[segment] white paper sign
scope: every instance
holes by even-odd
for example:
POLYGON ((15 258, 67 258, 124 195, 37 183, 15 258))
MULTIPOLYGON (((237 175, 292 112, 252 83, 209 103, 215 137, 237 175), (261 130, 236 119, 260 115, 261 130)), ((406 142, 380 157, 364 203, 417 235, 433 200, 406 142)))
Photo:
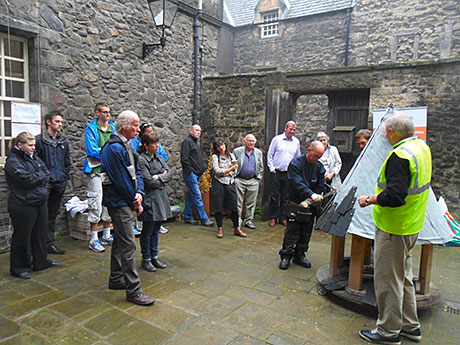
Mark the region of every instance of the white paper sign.
POLYGON ((41 125, 39 124, 18 123, 17 123, 12 123, 11 126, 12 127, 11 134, 12 132, 12 137, 16 137, 19 133, 26 131, 31 133, 35 136, 41 133, 41 125))
POLYGON ((36 103, 16 102, 11 102, 11 119, 12 123, 29 123, 41 125, 41 109, 40 104, 36 103))

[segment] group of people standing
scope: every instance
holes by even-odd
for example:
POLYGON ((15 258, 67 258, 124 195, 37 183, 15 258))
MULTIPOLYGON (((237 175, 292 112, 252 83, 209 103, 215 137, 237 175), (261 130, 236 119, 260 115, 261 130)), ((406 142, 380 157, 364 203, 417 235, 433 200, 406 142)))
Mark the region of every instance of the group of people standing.
MULTIPOLYGON (((211 195, 211 204, 218 228, 217 237, 224 238, 223 219, 223 212, 228 211, 233 224, 233 232, 235 236, 247 237, 246 233, 241 230, 243 224, 250 229, 256 229, 253 221, 259 186, 262 179, 263 169, 262 152, 255 147, 256 139, 251 133, 244 138, 245 145, 237 148, 231 153, 229 149, 229 145, 223 137, 216 137, 213 142, 211 160, 211 174, 212 178, 211 195), (243 207, 245 199, 245 211, 243 216, 243 207)), ((202 226, 214 227, 214 222, 210 221, 203 204, 199 187, 199 182, 202 174, 206 171, 198 141, 201 136, 201 127, 197 125, 192 125, 189 136, 182 142, 181 151, 182 174, 187 188, 187 194, 185 204, 184 221, 195 226, 200 222, 193 218, 192 209, 194 206, 202 226)))
POLYGON ((7 184, 10 192, 8 199, 8 209, 13 227, 10 251, 10 274, 21 279, 29 279, 31 270, 37 271, 52 267, 62 266, 59 262, 49 259, 47 254, 65 254, 64 250, 58 248, 54 243, 57 217, 70 173, 70 152, 67 137, 61 132, 63 119, 62 115, 57 111, 53 111, 45 115, 46 131, 35 137, 30 132, 22 132, 10 141, 10 151, 4 168, 7 184))

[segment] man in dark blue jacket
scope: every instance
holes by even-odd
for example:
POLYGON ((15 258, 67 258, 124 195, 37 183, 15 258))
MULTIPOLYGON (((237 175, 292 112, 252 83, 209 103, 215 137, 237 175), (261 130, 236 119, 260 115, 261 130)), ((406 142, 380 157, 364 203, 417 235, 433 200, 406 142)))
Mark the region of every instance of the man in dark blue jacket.
POLYGON ((136 251, 135 238, 132 228, 135 212, 139 215, 143 212, 142 203, 144 193, 142 176, 137 163, 137 155, 130 146, 129 140, 135 137, 140 132, 138 115, 132 111, 128 110, 120 113, 115 125, 117 133, 111 135, 108 141, 101 151, 103 194, 103 205, 107 207, 114 228, 114 232, 111 255, 109 289, 125 289, 128 301, 141 305, 152 305, 155 301, 145 294, 142 290, 134 256, 136 251))
POLYGON ((62 132, 63 117, 60 112, 55 110, 45 115, 46 131, 36 136, 36 150, 37 154, 47 167, 50 173, 50 178, 48 186, 48 214, 49 226, 47 238, 47 252, 51 254, 65 254, 64 250, 60 249, 54 244, 56 228, 56 219, 60 209, 61 203, 66 187, 69 176, 71 164, 70 159, 70 153, 68 139, 62 132))
POLYGON ((288 220, 283 242, 283 247, 280 251, 281 261, 279 265, 279 269, 288 269, 292 258, 294 263, 307 268, 311 268, 311 264, 305 255, 308 249, 312 231, 316 209, 313 204, 318 203, 322 201, 321 193, 325 191, 325 169, 323 165, 319 160, 324 152, 324 147, 320 141, 314 141, 308 149, 307 153, 292 160, 288 168, 288 188, 289 194, 288 215, 288 220))

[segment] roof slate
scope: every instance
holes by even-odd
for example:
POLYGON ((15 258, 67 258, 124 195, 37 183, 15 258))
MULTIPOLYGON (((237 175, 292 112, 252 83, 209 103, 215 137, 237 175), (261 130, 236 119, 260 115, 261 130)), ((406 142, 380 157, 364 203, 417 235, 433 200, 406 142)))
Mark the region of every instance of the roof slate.
MULTIPOLYGON (((292 18, 323 13, 346 9, 351 7, 352 0, 287 0, 290 4, 289 10, 285 18, 292 18)), ((255 8, 259 1, 260 0, 224 0, 236 26, 241 26, 251 24, 254 22, 255 13, 254 12, 255 8)))

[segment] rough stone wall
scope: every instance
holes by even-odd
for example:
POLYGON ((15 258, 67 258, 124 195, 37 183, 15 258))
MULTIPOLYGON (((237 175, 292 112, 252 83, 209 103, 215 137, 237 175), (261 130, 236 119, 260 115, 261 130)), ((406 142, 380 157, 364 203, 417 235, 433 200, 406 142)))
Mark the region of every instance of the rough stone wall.
MULTIPOLYGON (((25 0, 16 0, 7 2, 0 1, 0 25, 3 32, 9 22, 11 34, 29 37, 31 101, 41 102, 43 114, 54 108, 61 109, 65 119, 64 130, 70 141, 72 165, 71 180, 64 200, 76 195, 86 200, 86 178, 81 171, 85 157, 84 144, 84 130, 87 122, 92 121, 94 103, 107 102, 111 107, 113 121, 122 110, 131 109, 139 113, 141 121, 152 122, 169 157, 168 163, 173 172, 173 178, 168 187, 168 192, 172 203, 182 202, 184 191, 180 165, 180 144, 190 126, 193 101, 193 16, 182 12, 177 13, 171 30, 166 30, 167 41, 164 49, 158 48, 142 61, 142 43, 158 43, 160 32, 155 26, 146 1, 51 0, 36 2, 25 0)), ((201 21, 200 42, 202 49, 200 56, 200 74, 217 74, 217 44, 219 27, 207 21, 201 21)), ((221 0, 204 1, 204 14, 219 17, 221 0)), ((59 230, 66 232, 65 213, 60 216, 59 230)), ((195 8, 197 1, 185 1, 195 8)))
POLYGON ((256 71, 270 70, 287 71, 336 67, 343 64, 345 41, 345 11, 340 11, 330 14, 313 16, 295 19, 280 21, 279 28, 280 36, 261 38, 260 27, 256 25, 250 25, 236 29, 234 36, 234 73, 250 73, 256 71))
POLYGON ((376 64, 384 62, 402 62, 418 60, 429 60, 459 56, 460 52, 460 7, 457 0, 436 1, 422 0, 395 0, 390 2, 367 0, 356 1, 352 14, 350 33, 350 65, 365 65, 371 63, 376 64))
MULTIPOLYGON (((457 0, 437 1, 421 0, 393 1, 357 0, 351 13, 348 64, 350 66, 358 66, 388 62, 402 62, 454 57, 460 54, 460 7, 457 0)), ((279 21, 279 37, 261 38, 260 27, 254 24, 236 28, 234 36, 234 47, 235 51, 234 68, 235 73, 248 73, 260 70, 295 71, 339 67, 344 65, 346 34, 346 10, 279 21)))
POLYGON ((325 94, 319 95, 303 95, 298 98, 296 104, 296 109, 295 120, 297 124, 296 135, 300 139, 301 152, 306 152, 310 142, 316 139, 316 134, 320 131, 327 132, 327 125, 329 113, 328 104, 328 98, 325 94))
MULTIPOLYGON (((326 71, 317 71, 283 74, 275 88, 296 94, 322 94, 336 90, 370 89, 370 113, 373 109, 384 108, 390 102, 394 102, 396 107, 428 106, 428 143, 431 147, 433 159, 433 177, 432 186, 437 196, 443 195, 451 212, 455 217, 460 218, 460 177, 458 173, 460 166, 460 151, 458 143, 460 105, 460 59, 443 61, 439 63, 399 64, 357 68, 353 70, 344 68, 326 71)), ((204 124, 204 134, 217 132, 227 138, 241 138, 245 132, 244 126, 257 133, 259 148, 266 150, 268 145, 263 140, 264 116, 266 111, 265 98, 266 90, 271 86, 267 84, 270 74, 260 75, 237 75, 232 77, 206 78, 204 90, 205 98, 203 106, 208 110, 210 122, 204 124), (230 118, 245 114, 239 118, 241 123, 235 128, 230 118), (243 97, 240 90, 252 91, 243 97), (248 111, 248 106, 254 106, 257 112, 248 111)), ((313 137, 317 130, 323 129, 325 115, 316 111, 315 98, 308 95, 307 100, 301 100, 297 104, 297 112, 301 104, 306 113, 305 120, 297 114, 298 136, 305 139, 313 137), (318 117, 310 121, 313 113, 318 117)))
POLYGON ((203 114, 205 119, 202 123, 203 128, 202 141, 202 148, 208 157, 213 139, 217 136, 224 136, 235 148, 244 144, 244 137, 249 133, 254 134, 257 139, 256 147, 263 148, 265 144, 264 141, 265 130, 264 126, 265 116, 265 77, 262 75, 249 75, 236 78, 226 77, 205 78, 203 90, 203 114))

